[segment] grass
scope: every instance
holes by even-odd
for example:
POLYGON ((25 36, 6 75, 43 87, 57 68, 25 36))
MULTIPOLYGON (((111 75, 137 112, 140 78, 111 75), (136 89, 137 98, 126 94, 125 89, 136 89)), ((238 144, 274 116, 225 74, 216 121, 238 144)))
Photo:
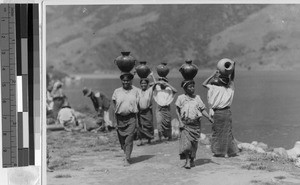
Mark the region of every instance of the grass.
POLYGON ((296 162, 296 160, 291 158, 286 158, 274 155, 271 155, 266 153, 260 154, 261 153, 256 153, 248 151, 249 155, 246 160, 249 161, 261 161, 274 162, 278 162, 283 164, 288 163, 292 163, 296 162))
POLYGON ((240 166, 242 169, 253 170, 265 170, 270 172, 279 171, 277 170, 293 172, 295 170, 299 171, 298 170, 295 166, 294 164, 295 160, 293 159, 286 158, 275 155, 263 153, 264 154, 249 151, 241 153, 246 156, 245 157, 245 161, 249 161, 251 163, 240 166))
POLYGON ((275 176, 277 177, 273 177, 279 180, 286 179, 286 177, 284 176, 275 176))
POLYGON ((71 178, 72 176, 68 174, 59 174, 54 177, 56 178, 71 178))
POLYGON ((244 165, 240 168, 244 169, 251 170, 266 170, 267 169, 267 165, 266 167, 263 163, 252 163, 244 165))
POLYGON ((254 184, 259 183, 262 181, 260 180, 251 180, 250 183, 256 183, 254 184))
POLYGON ((112 131, 111 133, 70 133, 62 131, 60 132, 54 132, 47 136, 48 145, 47 145, 49 153, 48 159, 49 161, 49 167, 55 170, 62 169, 66 169, 76 167, 76 162, 72 161, 73 156, 82 155, 90 155, 90 153, 97 151, 101 152, 104 151, 118 151, 119 149, 118 138, 117 140, 116 132, 112 131))

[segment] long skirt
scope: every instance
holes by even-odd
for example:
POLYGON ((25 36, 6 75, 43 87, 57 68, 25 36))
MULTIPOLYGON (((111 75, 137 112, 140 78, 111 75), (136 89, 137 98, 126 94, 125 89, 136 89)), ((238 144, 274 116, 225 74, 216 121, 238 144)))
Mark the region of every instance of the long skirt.
POLYGON ((224 110, 215 110, 214 117, 213 115, 214 121, 214 122, 212 126, 212 132, 211 149, 214 154, 219 155, 224 155, 228 154, 229 155, 233 155, 237 153, 238 152, 238 148, 233 136, 232 129, 232 120, 231 113, 230 109, 226 109, 224 110))
POLYGON ((134 138, 136 134, 137 128, 136 118, 136 114, 132 113, 131 114, 124 116, 117 114, 116 113, 117 129, 118 137, 121 147, 124 152, 126 156, 126 159, 130 159, 131 154, 133 149, 133 144, 134 138))
POLYGON ((172 137, 172 133, 171 118, 170 106, 166 106, 162 107, 158 105, 156 111, 157 125, 158 133, 166 138, 170 138, 172 137))
POLYGON ((138 135, 139 139, 145 138, 146 139, 153 139, 154 137, 153 117, 152 109, 153 108, 147 108, 149 109, 141 110, 140 111, 138 115, 138 135))
POLYGON ((201 128, 201 123, 199 119, 193 119, 195 120, 188 119, 186 120, 182 120, 182 121, 184 125, 183 129, 180 133, 179 144, 179 151, 180 159, 186 159, 186 157, 188 154, 190 158, 195 158, 198 146, 198 139, 200 138, 201 128))

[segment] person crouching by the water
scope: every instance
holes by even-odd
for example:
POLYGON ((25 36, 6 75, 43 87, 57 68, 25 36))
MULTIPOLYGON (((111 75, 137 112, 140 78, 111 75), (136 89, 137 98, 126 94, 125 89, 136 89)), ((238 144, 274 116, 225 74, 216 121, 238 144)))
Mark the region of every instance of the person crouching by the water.
POLYGON ((116 120, 117 124, 116 127, 120 144, 125 153, 124 166, 130 165, 130 159, 133 148, 133 142, 136 135, 137 129, 137 118, 138 108, 139 96, 139 92, 138 88, 134 87, 132 84, 132 80, 134 75, 130 73, 122 73, 120 77, 122 83, 122 87, 115 89, 112 96, 112 99, 114 107, 116 120))
POLYGON ((232 114, 230 108, 233 100, 234 92, 234 81, 235 71, 233 70, 232 74, 228 77, 229 76, 220 75, 218 70, 210 76, 203 82, 203 86, 209 90, 207 94, 209 107, 210 108, 209 115, 213 116, 214 122, 212 126, 212 132, 211 149, 215 157, 225 157, 226 153, 230 157, 236 156, 238 152, 238 148, 233 136, 232 129, 232 114))
MULTIPOLYGON (((141 89, 139 89, 139 101, 138 128, 138 137, 140 141, 139 140, 138 146, 144 145, 143 144, 142 139, 144 139, 144 138, 148 140, 148 144, 151 143, 151 139, 155 138, 154 137, 153 115, 152 108, 152 104, 153 86, 149 87, 149 79, 147 78, 141 78, 140 83, 141 89)), ((154 77, 153 76, 153 71, 152 73, 151 71, 150 76, 152 76, 154 83, 156 82, 154 77)))
POLYGON ((203 114, 211 123, 213 120, 208 114, 205 109, 205 105, 201 99, 199 95, 194 95, 195 88, 195 84, 194 80, 184 80, 181 85, 183 88, 186 94, 179 95, 175 103, 176 107, 176 112, 178 117, 179 123, 180 132, 179 147, 179 151, 180 159, 185 159, 186 161, 184 167, 188 169, 195 166, 194 160, 195 160, 197 150, 198 146, 198 139, 200 138, 201 128, 201 118, 203 114))
POLYGON ((90 98, 97 113, 97 120, 100 122, 102 122, 101 126, 95 130, 96 132, 99 130, 107 131, 109 128, 113 128, 112 122, 109 117, 110 99, 109 99, 101 92, 95 92, 88 88, 84 87, 83 91, 83 95, 90 98))
POLYGON ((172 135, 171 116, 171 112, 170 105, 172 102, 176 93, 177 93, 177 90, 169 84, 167 78, 165 77, 160 77, 159 79, 154 85, 153 97, 156 103, 157 103, 156 112, 157 125, 158 131, 159 141, 161 141, 162 136, 163 136, 169 140, 172 140, 172 135))
POLYGON ((61 108, 59 112, 58 113, 57 119, 59 124, 63 126, 66 132, 67 131, 71 132, 74 131, 86 131, 85 125, 81 123, 80 123, 75 114, 74 108, 73 110, 68 102, 64 102, 64 103, 61 108))

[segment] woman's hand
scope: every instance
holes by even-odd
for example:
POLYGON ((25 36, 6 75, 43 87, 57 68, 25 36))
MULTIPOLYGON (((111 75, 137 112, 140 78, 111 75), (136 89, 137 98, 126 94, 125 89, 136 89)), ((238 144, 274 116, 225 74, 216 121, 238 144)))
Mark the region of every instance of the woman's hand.
POLYGON ((220 71, 218 70, 216 70, 214 74, 214 76, 215 78, 220 76, 220 71))

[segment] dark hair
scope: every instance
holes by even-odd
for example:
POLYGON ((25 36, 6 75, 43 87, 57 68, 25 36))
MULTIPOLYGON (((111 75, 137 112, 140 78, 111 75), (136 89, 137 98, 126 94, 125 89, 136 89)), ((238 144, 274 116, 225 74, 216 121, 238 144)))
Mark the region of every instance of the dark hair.
POLYGON ((220 75, 217 79, 216 77, 216 80, 210 83, 213 85, 221 86, 228 87, 230 81, 229 77, 220 75))
POLYGON ((185 89, 188 85, 193 84, 195 84, 195 81, 193 80, 183 80, 181 84, 181 87, 185 89))
POLYGON ((132 80, 134 77, 134 75, 130 73, 125 73, 120 75, 120 79, 123 80, 124 80, 127 76, 128 80, 132 80))
POLYGON ((141 78, 140 81, 141 84, 143 81, 146 81, 147 84, 149 84, 149 79, 147 78, 141 78))
POLYGON ((168 79, 165 77, 159 77, 158 80, 162 80, 166 82, 168 82, 168 79))

